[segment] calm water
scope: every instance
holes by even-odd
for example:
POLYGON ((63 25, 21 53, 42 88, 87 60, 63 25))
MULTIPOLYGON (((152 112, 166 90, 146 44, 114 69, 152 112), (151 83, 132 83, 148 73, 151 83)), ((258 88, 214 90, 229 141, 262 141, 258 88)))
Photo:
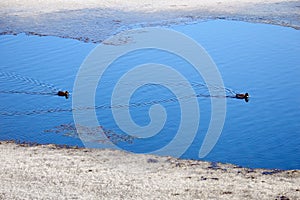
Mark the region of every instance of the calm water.
MULTIPOLYGON (((227 162, 249 167, 277 168, 288 169, 300 169, 300 55, 300 32, 294 29, 276 26, 225 21, 211 21, 197 24, 174 26, 172 28, 189 36, 201 44, 215 61, 223 78, 225 86, 237 92, 250 92, 251 98, 248 103, 241 100, 228 98, 226 120, 221 136, 217 144, 204 160, 227 162)), ((96 45, 69 39, 64 39, 52 37, 41 37, 21 35, 15 36, 0 36, 0 43, 0 140, 7 140, 11 139, 29 142, 64 144, 83 146, 82 141, 76 136, 71 110, 72 100, 54 95, 57 90, 72 90, 77 71, 83 60, 96 45)), ((142 153, 157 149, 169 143, 172 139, 178 128, 180 118, 179 105, 170 91, 163 87, 150 85, 142 87, 136 91, 132 97, 132 103, 160 101, 165 106, 168 116, 164 129, 160 133, 153 137, 145 139, 138 139, 128 136, 120 130, 113 120, 111 109, 107 108, 110 102, 110 96, 116 80, 132 67, 140 64, 152 62, 164 64, 174 67, 187 77, 191 82, 196 83, 193 88, 200 93, 205 93, 206 87, 197 83, 204 83, 201 78, 194 76, 194 72, 189 63, 173 55, 157 50, 148 50, 133 52, 117 60, 109 69, 104 77, 102 85, 97 88, 96 103, 99 107, 97 111, 97 116, 109 137, 124 149, 134 152, 142 153)), ((210 117, 210 99, 205 97, 198 97, 201 115, 200 126, 197 136, 192 144, 182 157, 198 159, 198 152, 207 129, 210 117)), ((132 107, 130 111, 133 119, 139 125, 147 125, 150 120, 148 116, 149 105, 132 107)))

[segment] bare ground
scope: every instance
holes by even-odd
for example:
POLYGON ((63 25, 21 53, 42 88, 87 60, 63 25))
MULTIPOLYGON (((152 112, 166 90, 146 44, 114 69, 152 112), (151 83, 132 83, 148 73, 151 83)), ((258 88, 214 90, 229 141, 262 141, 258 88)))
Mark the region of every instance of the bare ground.
POLYGON ((300 199, 300 170, 291 170, 283 171, 279 170, 253 169, 243 168, 233 165, 190 160, 182 160, 169 157, 162 157, 151 155, 132 154, 114 150, 63 148, 54 145, 38 146, 19 145, 9 142, 1 142, 0 147, 1 156, 0 161, 0 199, 232 199, 300 199))
POLYGON ((142 1, 134 0, 129 1, 117 0, 100 1, 94 0, 81 1, 75 0, 40 0, 42 1, 30 0, 23 1, 15 0, 0 1, 0 33, 5 34, 15 34, 23 32, 30 34, 41 35, 49 35, 62 37, 73 38, 88 42, 100 42, 106 39, 110 36, 124 29, 135 27, 154 26, 165 26, 176 23, 186 23, 199 20, 218 19, 239 20, 253 22, 266 23, 287 26, 300 29, 300 1, 278 0, 246 0, 242 1, 236 0, 189 0, 185 1, 177 0, 172 0, 155 2, 151 0, 146 0, 142 1))

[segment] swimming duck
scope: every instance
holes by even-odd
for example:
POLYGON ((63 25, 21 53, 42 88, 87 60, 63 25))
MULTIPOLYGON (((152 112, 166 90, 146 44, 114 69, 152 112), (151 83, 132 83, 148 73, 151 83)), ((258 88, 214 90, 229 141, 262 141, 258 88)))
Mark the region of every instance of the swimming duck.
POLYGON ((245 99, 246 102, 250 101, 249 100, 249 94, 247 93, 243 94, 236 94, 235 98, 236 97, 238 99, 245 99))
POLYGON ((57 95, 60 96, 64 96, 67 100, 69 96, 69 92, 67 91, 58 91, 57 95))

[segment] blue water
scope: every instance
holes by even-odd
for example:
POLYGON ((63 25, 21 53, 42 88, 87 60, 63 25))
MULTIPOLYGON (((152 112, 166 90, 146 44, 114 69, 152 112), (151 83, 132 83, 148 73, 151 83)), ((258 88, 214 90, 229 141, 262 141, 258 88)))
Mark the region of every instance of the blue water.
MULTIPOLYGON (((222 76, 225 86, 237 92, 249 92, 251 97, 248 103, 242 100, 228 98, 225 124, 221 136, 213 149, 203 160, 227 162, 249 167, 292 169, 300 169, 300 57, 300 32, 294 29, 278 26, 227 21, 210 21, 187 25, 178 25, 171 28, 187 35, 202 45, 214 60, 222 76)), ((28 36, 22 34, 15 36, 0 36, 0 43, 0 140, 17 140, 29 142, 63 144, 84 146, 75 131, 72 113, 72 96, 68 99, 54 95, 56 90, 72 90, 77 71, 85 58, 96 45, 88 43, 83 43, 75 40, 52 37, 46 37, 28 36)), ((163 86, 148 85, 140 88, 134 93, 131 99, 132 103, 161 101, 169 116, 163 130, 151 138, 139 139, 127 135, 118 127, 113 118, 111 110, 105 106, 110 104, 111 93, 116 81, 129 69, 140 64, 152 62, 168 65, 173 67, 194 83, 203 83, 202 79, 196 76, 194 71, 188 62, 167 52, 151 49, 131 53, 120 58, 109 68, 97 90, 96 105, 106 105, 96 110, 98 118, 110 137, 117 141, 117 145, 123 149, 139 153, 145 153, 162 147, 171 141, 179 126, 180 114, 179 104, 173 93, 163 86)), ((208 127, 210 116, 210 99, 203 96, 198 98, 201 116, 197 135, 192 144, 182 157, 187 158, 198 159, 199 150, 208 127)), ((130 113, 134 121, 141 126, 147 125, 150 121, 148 113, 149 105, 130 107, 130 113)), ((195 91, 201 93, 206 90, 205 86, 194 86, 195 91)))

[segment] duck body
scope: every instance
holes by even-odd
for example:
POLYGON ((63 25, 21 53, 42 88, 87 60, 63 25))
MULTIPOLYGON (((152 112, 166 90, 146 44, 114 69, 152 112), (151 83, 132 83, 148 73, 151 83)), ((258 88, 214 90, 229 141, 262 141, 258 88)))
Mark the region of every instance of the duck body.
POLYGON ((64 96, 67 100, 69 96, 69 92, 67 91, 58 91, 57 94, 59 96, 64 96))
POLYGON ((249 94, 247 93, 243 94, 236 94, 235 98, 240 99, 245 99, 246 102, 250 101, 249 100, 249 94))

